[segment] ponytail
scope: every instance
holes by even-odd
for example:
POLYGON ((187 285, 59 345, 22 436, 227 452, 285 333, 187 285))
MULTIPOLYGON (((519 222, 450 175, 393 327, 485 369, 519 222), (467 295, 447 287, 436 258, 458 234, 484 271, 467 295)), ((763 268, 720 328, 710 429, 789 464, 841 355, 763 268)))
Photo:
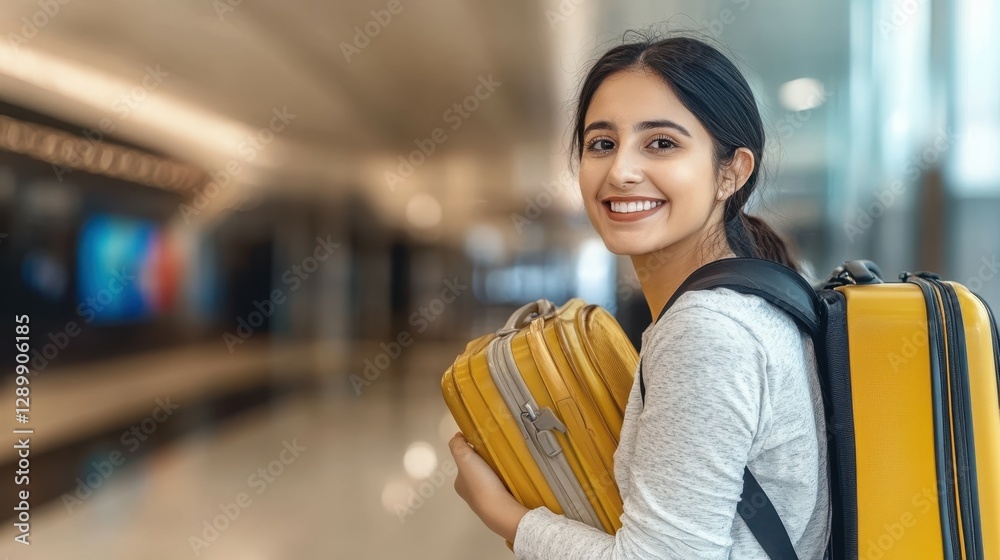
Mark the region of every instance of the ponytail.
POLYGON ((740 257, 752 257, 776 262, 797 270, 799 269, 785 241, 761 218, 749 215, 739 209, 734 217, 726 221, 725 226, 726 238, 735 254, 740 257))

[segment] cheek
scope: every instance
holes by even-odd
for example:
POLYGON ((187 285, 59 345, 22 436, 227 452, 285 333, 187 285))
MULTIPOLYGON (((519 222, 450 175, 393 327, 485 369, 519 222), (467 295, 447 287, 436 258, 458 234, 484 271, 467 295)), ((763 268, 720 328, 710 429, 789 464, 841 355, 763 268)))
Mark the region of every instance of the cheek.
POLYGON ((700 213, 706 209, 711 207, 715 200, 714 174, 709 166, 685 159, 672 161, 649 170, 648 176, 652 183, 669 199, 675 208, 700 213))
POLYGON ((593 223, 596 223, 601 213, 601 207, 598 197, 599 192, 607 177, 607 171, 598 163, 591 162, 587 163, 581 162, 578 181, 584 209, 593 223))
POLYGON ((606 171, 600 164, 586 159, 581 161, 579 175, 579 182, 581 193, 585 199, 591 199, 595 198, 607 175, 606 171))

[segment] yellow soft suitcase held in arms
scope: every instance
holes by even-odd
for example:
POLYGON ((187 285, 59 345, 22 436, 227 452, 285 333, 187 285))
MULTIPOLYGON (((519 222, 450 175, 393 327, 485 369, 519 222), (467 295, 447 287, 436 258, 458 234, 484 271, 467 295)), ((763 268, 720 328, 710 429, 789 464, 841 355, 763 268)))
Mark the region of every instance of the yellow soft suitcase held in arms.
POLYGON ((442 377, 442 388, 446 403, 468 441, 500 477, 517 500, 528 508, 544 507, 613 534, 619 528, 622 505, 613 473, 613 455, 618 443, 625 406, 633 383, 638 358, 633 346, 614 318, 604 309, 573 298, 558 308, 547 300, 534 301, 516 311, 501 330, 472 340, 442 377))

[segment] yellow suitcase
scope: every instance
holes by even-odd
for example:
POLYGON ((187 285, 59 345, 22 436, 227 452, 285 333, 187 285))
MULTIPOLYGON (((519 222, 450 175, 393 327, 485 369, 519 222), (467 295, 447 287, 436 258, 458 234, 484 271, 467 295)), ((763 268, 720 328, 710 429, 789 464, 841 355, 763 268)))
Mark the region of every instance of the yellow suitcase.
POLYGON ((837 526, 844 540, 845 558, 984 560, 1000 559, 1000 335, 988 305, 964 286, 927 274, 903 274, 901 283, 846 284, 827 292, 824 299, 828 312, 827 338, 849 342, 837 352, 830 343, 829 378, 834 403, 840 403, 834 427, 840 467, 841 500, 837 526))
POLYGON ((471 341, 442 377, 442 390, 447 405, 468 441, 500 477, 516 499, 528 508, 544 507, 613 534, 619 527, 622 504, 613 472, 613 457, 618 441, 625 408, 638 360, 637 352, 612 315, 600 307, 574 298, 557 308, 551 301, 537 300, 517 310, 502 329, 471 341))
MULTIPOLYGON (((878 267, 869 261, 850 261, 836 269, 824 285, 816 290, 793 270, 768 261, 742 258, 710 262, 687 278, 664 308, 664 312, 685 291, 723 287, 760 296, 786 311, 814 338, 826 409, 830 448, 832 520, 831 560, 1000 560, 1000 333, 993 313, 983 300, 963 286, 929 273, 901 274, 901 282, 883 283, 878 267)), ((766 495, 759 489, 753 492, 764 506, 751 510, 737 509, 772 558, 793 558, 790 540, 766 495), (754 515, 766 509, 769 515, 754 515)), ((645 397, 640 368, 640 390, 645 397)), ((745 481, 754 477, 746 470, 745 481)))

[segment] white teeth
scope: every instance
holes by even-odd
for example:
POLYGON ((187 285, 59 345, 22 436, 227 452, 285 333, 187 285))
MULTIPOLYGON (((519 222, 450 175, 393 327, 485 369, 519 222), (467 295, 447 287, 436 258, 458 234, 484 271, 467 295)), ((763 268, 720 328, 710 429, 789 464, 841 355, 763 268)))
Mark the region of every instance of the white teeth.
POLYGON ((616 213, 628 213, 649 210, 662 204, 663 201, 655 201, 645 200, 647 201, 631 202, 620 202, 612 201, 610 204, 612 211, 616 213))

